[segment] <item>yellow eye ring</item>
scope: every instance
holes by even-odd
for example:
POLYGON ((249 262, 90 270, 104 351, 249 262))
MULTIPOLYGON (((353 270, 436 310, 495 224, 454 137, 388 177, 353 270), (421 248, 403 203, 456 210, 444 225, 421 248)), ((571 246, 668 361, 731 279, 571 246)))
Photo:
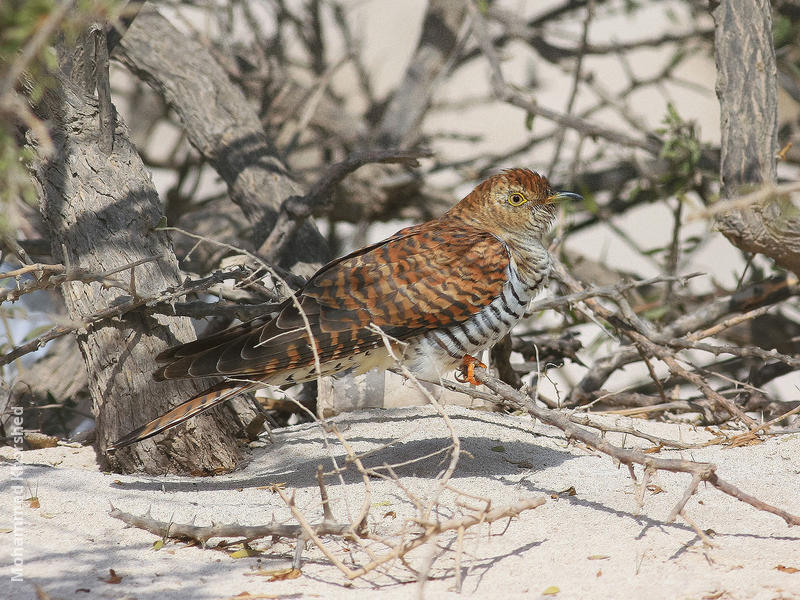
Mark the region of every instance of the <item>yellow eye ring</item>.
POLYGON ((519 206, 523 204, 528 200, 523 194, 518 192, 515 192, 510 194, 508 199, 508 203, 513 206, 519 206))

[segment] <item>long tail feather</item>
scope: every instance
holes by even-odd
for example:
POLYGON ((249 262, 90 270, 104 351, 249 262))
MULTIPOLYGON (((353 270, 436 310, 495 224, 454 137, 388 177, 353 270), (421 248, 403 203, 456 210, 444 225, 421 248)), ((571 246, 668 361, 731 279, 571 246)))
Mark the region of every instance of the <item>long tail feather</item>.
POLYGON ((163 415, 136 429, 121 438, 108 447, 107 451, 112 452, 155 435, 173 427, 232 398, 237 395, 256 387, 259 383, 245 383, 223 382, 201 392, 163 415))

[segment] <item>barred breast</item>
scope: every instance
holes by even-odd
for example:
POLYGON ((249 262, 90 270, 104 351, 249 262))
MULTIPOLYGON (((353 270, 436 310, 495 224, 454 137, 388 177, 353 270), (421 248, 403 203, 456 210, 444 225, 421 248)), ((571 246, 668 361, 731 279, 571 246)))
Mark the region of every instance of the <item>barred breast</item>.
POLYGON ((498 342, 517 324, 524 314, 531 300, 546 282, 550 269, 549 255, 544 251, 537 262, 537 268, 523 271, 523 276, 512 257, 506 270, 506 279, 500 295, 484 308, 465 321, 451 327, 432 330, 410 344, 404 355, 404 361, 412 372, 424 379, 435 380, 445 376, 460 365, 465 355, 477 356, 480 352, 498 342))

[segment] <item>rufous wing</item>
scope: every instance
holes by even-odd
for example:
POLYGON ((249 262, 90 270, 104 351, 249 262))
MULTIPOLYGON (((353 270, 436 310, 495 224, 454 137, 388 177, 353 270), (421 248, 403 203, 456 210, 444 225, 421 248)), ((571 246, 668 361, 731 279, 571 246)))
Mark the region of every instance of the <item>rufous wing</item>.
POLYGON ((306 323, 292 298, 284 302, 275 318, 257 318, 205 339, 173 348, 159 355, 158 359, 167 363, 154 373, 157 379, 219 375, 262 378, 282 371, 313 365, 314 359, 307 334, 310 327, 321 362, 333 361, 383 344, 381 336, 368 328, 372 322, 390 336, 403 340, 429 330, 453 325, 466 320, 501 294, 509 259, 505 245, 491 234, 458 221, 442 219, 402 230, 388 239, 331 262, 315 274, 297 295, 306 323))

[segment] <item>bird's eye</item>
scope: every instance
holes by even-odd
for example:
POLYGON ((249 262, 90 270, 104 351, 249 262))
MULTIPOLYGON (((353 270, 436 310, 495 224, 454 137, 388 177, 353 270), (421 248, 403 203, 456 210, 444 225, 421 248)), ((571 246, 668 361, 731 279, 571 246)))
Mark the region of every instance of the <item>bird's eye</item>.
POLYGON ((509 204, 513 206, 519 206, 525 203, 527 199, 522 193, 517 192, 510 194, 508 200, 509 204))

